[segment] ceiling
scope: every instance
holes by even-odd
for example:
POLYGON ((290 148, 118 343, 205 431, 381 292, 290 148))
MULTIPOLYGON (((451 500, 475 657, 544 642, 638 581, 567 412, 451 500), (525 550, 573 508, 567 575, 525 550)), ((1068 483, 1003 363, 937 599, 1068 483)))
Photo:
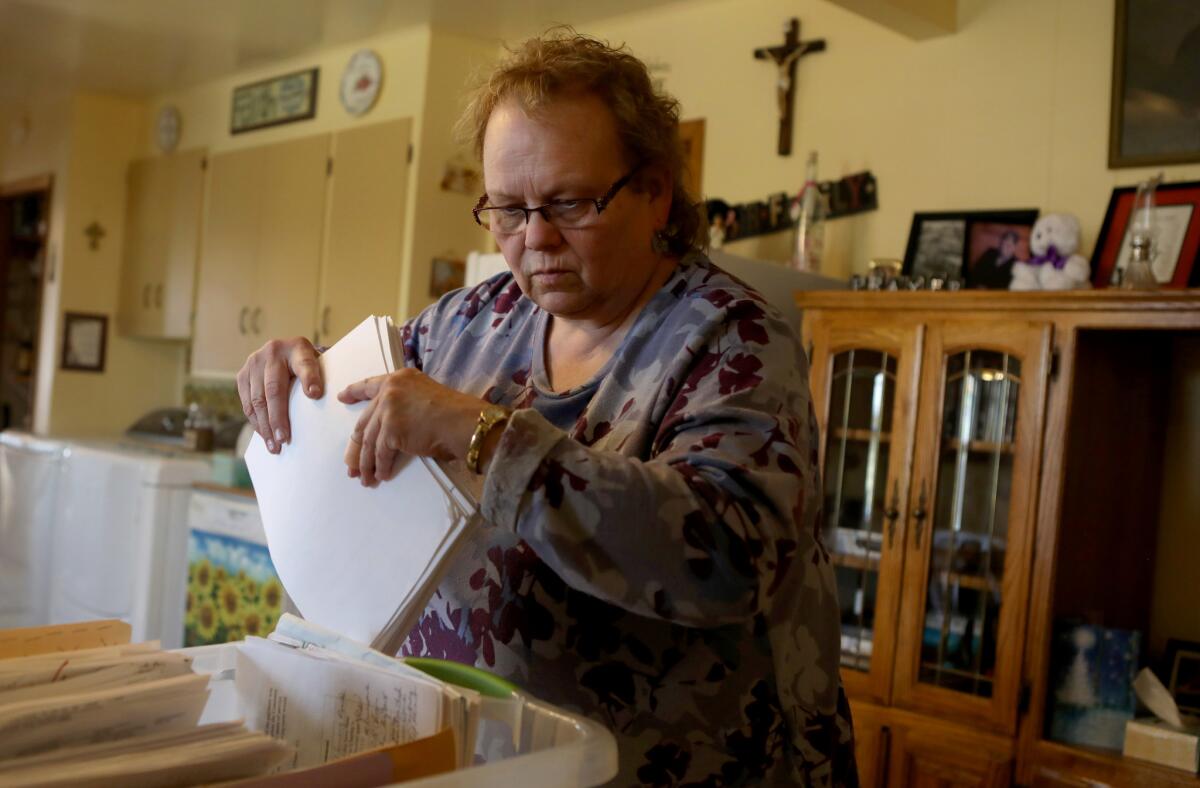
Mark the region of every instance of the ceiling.
POLYGON ((285 58, 401 28, 428 25, 451 32, 501 40, 524 37, 559 22, 581 27, 605 17, 686 0, 0 0, 0 105, 22 103, 47 92, 87 90, 141 98, 200 83, 285 58))

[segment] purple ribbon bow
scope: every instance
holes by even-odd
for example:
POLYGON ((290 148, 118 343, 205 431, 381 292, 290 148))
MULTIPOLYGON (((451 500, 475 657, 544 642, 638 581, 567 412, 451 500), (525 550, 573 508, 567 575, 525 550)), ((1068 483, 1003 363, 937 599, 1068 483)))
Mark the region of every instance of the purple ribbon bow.
POLYGON ((1069 258, 1065 255, 1059 252, 1055 246, 1051 243, 1044 254, 1033 256, 1027 263, 1032 266, 1038 266, 1049 263, 1056 269, 1061 270, 1069 258))

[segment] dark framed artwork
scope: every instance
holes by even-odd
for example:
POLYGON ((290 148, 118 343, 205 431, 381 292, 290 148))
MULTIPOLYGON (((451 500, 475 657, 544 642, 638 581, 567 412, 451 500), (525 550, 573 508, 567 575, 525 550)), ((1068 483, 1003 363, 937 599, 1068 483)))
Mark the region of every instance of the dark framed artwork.
POLYGON ((466 266, 465 261, 447 258, 433 258, 431 266, 429 294, 432 298, 437 298, 447 293, 464 286, 466 266))
POLYGON ((319 69, 315 67, 240 86, 233 90, 230 133, 235 134, 312 118, 316 115, 319 69))
POLYGON ((1039 216, 1037 208, 999 211, 929 212, 914 214, 901 273, 911 277, 937 277, 961 280, 968 287, 996 289, 1007 289, 1013 262, 1029 258, 1029 241, 1033 226, 1039 216))
MULTIPOLYGON (((1162 184, 1155 191, 1154 221, 1157 229, 1154 245, 1155 255, 1152 265, 1156 278, 1162 286, 1179 288, 1200 286, 1200 181, 1162 184)), ((1125 186, 1113 190, 1092 258, 1093 286, 1104 287, 1117 282, 1131 255, 1129 228, 1137 186, 1125 186)))
POLYGON ((1169 639, 1167 646, 1163 671, 1166 685, 1183 714, 1200 714, 1200 643, 1177 639, 1169 639))
POLYGON ((1110 124, 1109 168, 1200 162, 1200 4, 1191 0, 1116 0, 1110 124))
POLYGON ((61 366, 64 370, 103 372, 105 365, 107 325, 108 319, 106 315, 75 313, 67 312, 64 316, 64 327, 61 366))

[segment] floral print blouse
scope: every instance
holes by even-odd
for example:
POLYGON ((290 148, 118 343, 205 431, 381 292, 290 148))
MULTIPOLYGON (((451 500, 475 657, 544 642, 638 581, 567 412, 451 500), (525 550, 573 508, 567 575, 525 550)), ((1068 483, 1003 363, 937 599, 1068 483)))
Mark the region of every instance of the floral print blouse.
POLYGON ((448 295, 400 329, 407 362, 448 386, 515 410, 501 437, 484 483, 481 511, 487 524, 466 543, 401 653, 452 659, 489 670, 545 701, 590 715, 617 735, 621 771, 613 785, 855 785, 851 719, 839 678, 839 616, 832 566, 815 530, 820 504, 816 428, 808 390, 807 363, 792 330, 758 293, 695 253, 687 257, 643 310, 606 366, 585 385, 558 393, 549 387, 542 349, 549 315, 524 295, 509 272, 448 295))

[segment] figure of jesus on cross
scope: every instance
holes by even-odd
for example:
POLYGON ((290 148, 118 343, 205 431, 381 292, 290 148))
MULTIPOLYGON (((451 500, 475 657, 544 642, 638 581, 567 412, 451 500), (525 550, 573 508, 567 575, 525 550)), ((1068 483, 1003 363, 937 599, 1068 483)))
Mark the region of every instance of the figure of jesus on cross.
POLYGON ((753 50, 756 59, 772 59, 778 68, 777 94, 780 116, 780 130, 778 146, 778 154, 785 156, 790 155, 791 149, 796 62, 805 55, 826 50, 826 43, 824 39, 802 42, 799 38, 799 20, 793 17, 785 27, 785 41, 782 46, 764 47, 753 50))

